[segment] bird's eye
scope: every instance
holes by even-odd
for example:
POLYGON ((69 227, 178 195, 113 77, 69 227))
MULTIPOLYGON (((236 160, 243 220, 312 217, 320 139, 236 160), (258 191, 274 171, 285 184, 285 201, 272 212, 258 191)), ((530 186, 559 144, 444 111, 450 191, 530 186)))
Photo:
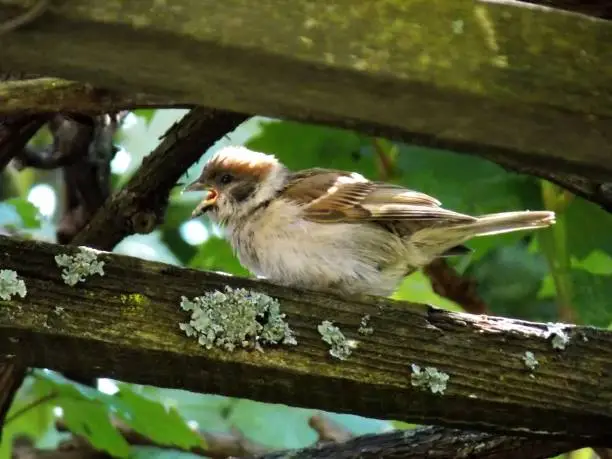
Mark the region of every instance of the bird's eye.
POLYGON ((220 181, 221 184, 227 184, 233 181, 233 176, 230 174, 225 174, 221 176, 220 181))

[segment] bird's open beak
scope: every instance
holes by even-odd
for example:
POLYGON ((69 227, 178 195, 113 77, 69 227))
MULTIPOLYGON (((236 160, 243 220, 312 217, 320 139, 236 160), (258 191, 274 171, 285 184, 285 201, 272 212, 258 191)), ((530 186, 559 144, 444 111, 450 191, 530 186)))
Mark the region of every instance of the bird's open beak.
POLYGON ((216 202, 218 197, 218 193, 215 189, 206 187, 205 185, 201 183, 196 181, 188 185, 182 192, 201 191, 206 191, 207 193, 205 199, 201 201, 191 214, 192 218, 198 217, 203 214, 211 208, 216 202))

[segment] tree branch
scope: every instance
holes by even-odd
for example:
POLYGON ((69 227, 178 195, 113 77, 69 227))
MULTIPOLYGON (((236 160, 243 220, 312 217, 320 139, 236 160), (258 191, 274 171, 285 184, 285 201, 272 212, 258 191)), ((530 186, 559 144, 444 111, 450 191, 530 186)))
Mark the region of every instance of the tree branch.
MULTIPOLYGON (((234 457, 255 457, 259 459, 279 459, 289 457, 299 459, 354 458, 354 457, 378 459, 419 459, 424 457, 486 459, 544 459, 569 450, 579 448, 582 444, 561 439, 498 436, 477 432, 469 432, 440 427, 428 427, 404 431, 397 431, 381 434, 356 437, 343 429, 336 426, 326 416, 316 415, 310 418, 309 424, 317 431, 319 439, 315 445, 299 450, 270 451, 270 449, 244 438, 240 433, 228 434, 201 433, 206 442, 206 447, 192 449, 187 452, 217 459, 224 459, 234 457)), ((122 425, 116 425, 119 431, 129 444, 135 446, 154 446, 165 449, 177 449, 175 448, 156 444, 149 439, 122 425)), ((76 436, 60 444, 60 450, 80 450, 85 458, 95 453, 95 449, 82 437, 76 436)), ((26 453, 17 454, 15 459, 36 457, 43 452, 32 449, 26 453)), ((58 430, 65 432, 66 428, 60 420, 58 430)))
POLYGON ((357 457, 361 459, 411 459, 434 458, 475 459, 545 459, 581 447, 580 443, 559 439, 510 437, 438 427, 426 427, 412 430, 398 431, 375 435, 363 435, 339 444, 329 442, 297 451, 280 451, 258 456, 257 459, 281 459, 287 457, 294 459, 349 459, 357 457))
POLYGON ((244 115, 203 108, 195 108, 166 132, 157 148, 144 159, 140 168, 121 191, 110 198, 87 225, 70 243, 77 245, 84 245, 108 250, 113 248, 124 237, 130 234, 151 232, 162 220, 165 213, 169 192, 191 164, 195 162, 217 141, 249 117, 244 115))
POLYGON ((508 319, 446 312, 422 305, 379 299, 366 301, 350 300, 283 288, 264 282, 184 269, 123 256, 103 254, 105 277, 94 276, 72 288, 63 283, 53 255, 74 252, 74 248, 30 241, 17 241, 4 237, 0 239, 0 267, 17 271, 27 284, 28 297, 7 302, 0 310, 0 357, 20 353, 27 365, 90 375, 112 377, 128 381, 260 400, 411 422, 523 435, 533 432, 578 436, 594 446, 608 446, 612 417, 607 407, 612 397, 612 385, 603 377, 612 363, 612 332, 589 327, 570 327, 566 330, 571 339, 565 350, 553 349, 546 325, 508 319), (252 288, 278 298, 299 341, 297 346, 268 349, 264 352, 207 350, 183 334, 177 325, 189 318, 179 307, 181 295, 192 297, 227 286, 252 288), (358 346, 346 363, 330 358, 327 346, 316 331, 322 320, 334 320, 348 338, 358 341, 358 346), (444 395, 435 394, 411 384, 411 364, 435 367, 451 376, 444 395), (375 334, 365 337, 358 334, 360 320, 369 313, 375 334), (533 371, 523 362, 526 351, 533 352, 540 363, 533 371))
POLYGON ((88 84, 65 80, 57 78, 31 78, 26 80, 0 81, 0 115, 33 114, 48 112, 66 112, 96 114, 141 108, 190 108, 189 104, 163 97, 139 93, 129 94, 98 88, 88 84))
MULTIPOLYGON (((312 8, 309 1, 303 0, 286 15, 269 14, 280 6, 278 0, 263 0, 245 11, 242 1, 204 2, 197 0, 177 0, 171 13, 162 15, 155 0, 123 2, 118 10, 113 3, 94 4, 91 0, 75 0, 71 2, 53 2, 45 17, 21 31, 3 36, 2 66, 86 82, 125 92, 154 94, 175 100, 222 109, 341 126, 384 137, 493 158, 498 157, 557 172, 569 173, 601 183, 612 181, 612 111, 610 107, 612 71, 612 23, 572 13, 526 6, 520 2, 448 2, 444 0, 419 0, 408 2, 343 1, 330 8, 312 8)), ((0 17, 21 12, 19 0, 0 0, 0 17)))
POLYGON ((19 115, 17 116, 0 118, 0 170, 3 170, 15 156, 21 152, 24 147, 31 138, 45 123, 50 116, 44 115, 19 115))
POLYGON ((485 314, 489 312, 486 304, 477 291, 477 286, 473 280, 464 277, 460 275, 443 259, 437 259, 422 269, 424 273, 429 279, 435 293, 456 303, 460 306, 467 312, 474 314, 485 314))
POLYGON ((5 423, 6 417, 12 402, 17 391, 21 385, 25 377, 26 368, 22 364, 22 363, 14 357, 8 361, 2 361, 0 358, 0 443, 2 440, 2 429, 5 423))

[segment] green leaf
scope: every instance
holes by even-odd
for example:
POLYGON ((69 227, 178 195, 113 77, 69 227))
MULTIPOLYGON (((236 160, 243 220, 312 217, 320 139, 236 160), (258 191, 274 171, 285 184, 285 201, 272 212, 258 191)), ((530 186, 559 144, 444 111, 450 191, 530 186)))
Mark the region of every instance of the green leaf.
POLYGON ((50 399, 43 403, 38 402, 46 399, 49 394, 47 388, 37 383, 36 379, 29 376, 24 381, 17 393, 7 415, 5 424, 2 431, 2 442, 0 442, 0 459, 8 459, 11 457, 12 441, 15 435, 24 435, 36 442, 50 430, 53 429, 54 424, 53 407, 55 400, 50 399))
POLYGON ((435 196, 447 207, 458 211, 476 215, 506 211, 541 208, 542 204, 538 182, 531 177, 509 172, 494 163, 479 158, 446 151, 404 145, 400 148, 397 163, 402 172, 399 181, 403 185, 435 196))
POLYGON ((14 227, 32 229, 39 229, 41 226, 40 215, 38 208, 24 198, 12 198, 0 202, 0 226, 9 227, 14 227))
POLYGON ((114 395, 105 394, 93 388, 72 382, 54 372, 37 369, 34 373, 44 390, 57 393, 56 404, 64 410, 64 419, 70 430, 88 439, 94 446, 118 457, 126 457, 129 453, 129 445, 111 423, 111 415, 120 419, 136 431, 161 444, 176 445, 186 448, 202 444, 202 439, 194 433, 174 409, 168 410, 161 404, 136 393, 126 385, 120 385, 120 392, 114 395))
POLYGON ((408 301, 427 304, 441 308, 454 311, 464 311, 461 307, 454 302, 439 296, 433 291, 429 280, 420 270, 405 278, 399 288, 391 298, 408 301))
POLYGON ((216 271, 221 271, 227 273, 245 277, 249 276, 249 272, 243 267, 235 256, 228 242, 217 237, 211 236, 207 241, 198 248, 198 251, 188 264, 188 267, 198 269, 216 271))
POLYGON ((584 269, 578 268, 572 268, 569 273, 569 277, 572 283, 572 295, 571 302, 572 310, 576 312, 578 323, 582 323, 593 326, 606 327, 612 322, 612 303, 609 298, 612 298, 612 275, 595 274, 584 269))
POLYGON ((569 251, 571 255, 579 259, 583 259, 589 256, 593 250, 600 250, 612 256, 612 236, 610 230, 612 227, 612 214, 603 210, 598 206, 579 197, 575 197, 568 206, 566 210, 567 242, 569 251))
POLYGON ((547 299, 537 299, 544 279, 549 273, 548 265, 544 256, 539 252, 530 251, 527 240, 523 240, 510 246, 500 248, 490 251, 480 259, 470 265, 464 275, 474 279, 478 286, 478 292, 494 313, 501 315, 528 319, 553 320, 556 316, 557 310, 554 301, 547 299))
POLYGON ((185 421, 174 408, 167 408, 160 403, 147 398, 134 392, 128 385, 120 384, 120 390, 115 396, 121 403, 124 411, 117 415, 135 430, 158 444, 173 445, 186 449, 196 446, 202 446, 203 442, 202 438, 188 426, 185 421))
MULTIPOLYGON (((538 181, 531 177, 506 171, 496 164, 479 158, 441 150, 402 145, 397 159, 398 175, 396 182, 410 188, 432 195, 441 201, 444 207, 473 215, 528 209, 542 209, 542 201, 538 181)), ((479 237, 473 239, 466 244, 474 250, 470 260, 474 262, 493 248, 511 245, 520 240, 526 233, 516 232, 502 235, 479 237)))
POLYGON ((370 178, 376 179, 376 161, 373 152, 364 147, 368 147, 370 140, 352 131, 312 125, 308 125, 287 121, 265 121, 260 124, 260 133, 249 139, 245 144, 248 148, 266 153, 273 154, 290 169, 297 170, 315 167, 333 168, 358 172, 370 178))
POLYGON ((41 224, 40 219, 40 214, 38 208, 31 203, 27 200, 23 198, 14 198, 3 201, 10 205, 14 206, 22 221, 23 227, 30 229, 36 229, 40 228, 41 224))
POLYGON ((137 116, 143 118, 144 121, 146 126, 149 127, 150 124, 157 111, 157 109, 137 109, 132 112, 137 116))
POLYGON ((129 457, 130 447, 127 442, 111 423, 107 407, 92 400, 71 398, 72 397, 61 397, 60 404, 63 410, 63 418, 68 428, 72 433, 83 436, 96 448, 107 452, 116 457, 125 458, 129 457))

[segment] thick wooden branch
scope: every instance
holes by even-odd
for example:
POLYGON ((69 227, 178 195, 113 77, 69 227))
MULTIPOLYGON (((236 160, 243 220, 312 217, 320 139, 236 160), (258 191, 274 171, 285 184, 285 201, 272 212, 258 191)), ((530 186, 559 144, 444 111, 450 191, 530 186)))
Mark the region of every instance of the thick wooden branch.
MULTIPOLYGON (((266 449, 257 444, 253 449, 249 440, 242 438, 234 438, 228 434, 207 438, 208 444, 204 450, 198 448, 190 452, 218 459, 237 457, 253 457, 257 459, 281 459, 290 457, 296 459, 346 459, 358 457, 362 459, 420 459, 427 457, 466 459, 545 459, 573 449, 579 448, 582 444, 561 439, 516 437, 500 436, 486 433, 463 431, 440 427, 426 427, 408 431, 398 431, 375 435, 366 435, 338 442, 328 441, 300 450, 287 450, 260 454, 252 453, 254 449, 266 449), (430 455, 435 450, 435 456, 430 455)), ((109 455, 102 454, 94 449, 84 438, 79 437, 63 442, 53 456, 49 451, 35 449, 33 445, 26 443, 19 439, 14 451, 15 459, 68 459, 74 456, 61 456, 64 451, 80 451, 80 459, 110 459, 109 455)), ((158 446, 146 438, 128 429, 120 429, 121 433, 131 445, 158 446)))
POLYGON ((351 459, 357 457, 361 459, 420 459, 429 457, 463 459, 545 459, 581 447, 577 444, 563 439, 511 437, 439 427, 428 427, 407 431, 399 431, 376 435, 365 435, 340 443, 326 443, 297 451, 286 451, 270 453, 260 456, 256 459, 280 459, 288 457, 295 459, 351 459))
POLYGON ((29 114, 36 114, 46 112, 69 112, 98 114, 138 108, 188 108, 189 104, 176 101, 163 97, 139 93, 133 94, 126 94, 118 92, 94 87, 88 84, 65 80, 57 78, 32 78, 20 80, 0 81, 0 115, 29 114))
MULTIPOLYGON (((69 2, 52 2, 47 12, 37 20, 2 37, 2 67, 77 80, 124 92, 157 94, 166 98, 243 113, 261 114, 347 127, 409 142, 446 148, 582 176, 601 182, 612 182, 612 22, 516 2, 485 2, 434 0, 416 0, 401 2, 373 2, 369 0, 337 0, 324 6, 301 0, 287 10, 285 1, 264 0, 248 5, 242 0, 215 1, 177 0, 170 8, 152 0, 107 1, 76 0, 69 2)), ((21 0, 0 0, 0 17, 9 17, 23 11, 21 0)))
MULTIPOLYGON (((167 100, 162 97, 143 94, 130 95, 93 87, 91 85, 54 78, 38 78, 19 81, 0 82, 0 113, 25 115, 43 112, 68 112, 97 114, 137 108, 163 108, 190 107, 187 102, 167 100)), ((545 166, 525 165, 520 158, 511 159, 503 155, 488 154, 487 158, 494 161, 511 170, 547 179, 586 199, 598 204, 608 211, 612 211, 612 183, 589 179, 579 175, 561 172, 553 172, 545 166)))
POLYGON ((164 134, 162 141, 151 154, 145 158, 140 168, 121 191, 107 200, 84 229, 70 243, 110 250, 128 234, 151 232, 163 219, 169 194, 182 174, 195 162, 220 138, 233 130, 249 117, 245 115, 203 108, 196 108, 191 111, 164 134))
POLYGON ((0 267, 15 270, 25 279, 29 296, 4 303, 0 309, 0 355, 19 354, 28 365, 65 371, 86 370, 93 376, 107 376, 129 381, 342 412, 351 412, 374 417, 522 435, 537 433, 579 437, 593 445, 611 443, 612 413, 607 409, 612 398, 612 380, 608 377, 612 361, 612 332, 586 327, 574 327, 567 331, 572 339, 565 350, 554 349, 546 335, 546 325, 500 318, 446 312, 426 306, 379 299, 367 301, 349 300, 283 288, 263 282, 184 269, 123 256, 103 254, 105 277, 94 276, 72 288, 63 283, 53 255, 76 249, 37 242, 0 238, 0 267), (177 324, 189 318, 179 307, 181 295, 192 297, 227 285, 253 288, 278 298, 298 339, 299 345, 269 349, 264 352, 206 350, 182 333, 177 324), (349 338, 359 341, 358 347, 346 362, 332 359, 316 328, 325 319, 333 320, 349 338), (411 386, 411 364, 431 365, 451 376, 443 396, 411 386), (364 314, 371 314, 374 334, 363 337, 356 332, 364 314), (540 364, 532 373, 523 362, 526 351, 533 352, 540 364))

